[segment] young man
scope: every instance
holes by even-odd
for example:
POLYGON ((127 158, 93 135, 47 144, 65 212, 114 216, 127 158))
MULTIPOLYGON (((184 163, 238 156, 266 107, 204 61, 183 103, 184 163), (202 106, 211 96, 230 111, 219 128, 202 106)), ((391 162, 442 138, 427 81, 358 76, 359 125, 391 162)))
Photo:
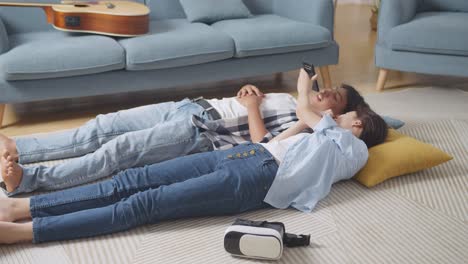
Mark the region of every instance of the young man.
MULTIPOLYGON (((246 85, 240 89, 237 97, 206 100, 186 100, 151 105, 99 116, 95 119, 76 129, 49 135, 45 137, 30 137, 13 140, 0 134, 0 139, 5 150, 1 159, 2 175, 8 195, 30 192, 40 189, 45 190, 53 190, 74 186, 108 176, 124 169, 151 164, 189 154, 213 150, 213 140, 205 136, 201 136, 191 119, 193 115, 209 120, 235 120, 236 129, 242 129, 244 121, 251 112, 255 112, 263 117, 272 136, 277 135, 297 121, 295 114, 296 102, 290 94, 270 94, 264 95, 254 85, 246 85), (7 172, 8 164, 16 161, 22 164, 54 159, 67 158, 81 156, 81 157, 55 166, 13 167, 7 172), (250 96, 262 102, 256 109, 245 107, 250 96)), ((354 109, 363 99, 355 89, 349 86, 344 85, 337 89, 326 89, 317 94, 309 94, 309 100, 317 111, 332 109, 336 114, 354 109)), ((251 140, 249 135, 240 133, 230 145, 226 144, 223 149, 251 140)))
MULTIPOLYGON (((305 212, 310 212, 319 200, 326 196, 334 182, 350 178, 365 165, 368 155, 367 148, 383 142, 387 133, 387 124, 367 107, 360 107, 355 111, 338 116, 335 123, 331 115, 318 113, 310 103, 308 95, 310 91, 308 74, 301 71, 298 84, 299 97, 297 110, 300 121, 268 143, 258 144, 248 143, 226 150, 196 154, 140 168, 125 170, 110 180, 54 193, 19 199, 9 198, 0 199, 0 245, 25 241, 38 243, 104 235, 125 230, 146 224, 153 224, 163 220, 192 217, 233 214, 267 207, 286 208, 290 206, 305 212), (315 129, 313 133, 298 133, 305 126, 315 129), (28 219, 33 221, 15 224, 15 221, 28 219)), ((261 132, 267 131, 260 123, 261 119, 256 116, 248 124, 257 124, 261 132)), ((252 133, 259 137, 261 133, 252 133)))

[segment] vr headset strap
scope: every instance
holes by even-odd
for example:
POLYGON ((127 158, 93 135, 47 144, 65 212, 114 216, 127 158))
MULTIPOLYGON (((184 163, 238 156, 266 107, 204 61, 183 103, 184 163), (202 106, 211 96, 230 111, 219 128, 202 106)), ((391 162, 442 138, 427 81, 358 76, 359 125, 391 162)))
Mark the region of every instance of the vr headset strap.
MULTIPOLYGON (((289 233, 284 233, 283 240, 283 244, 287 247, 293 247, 306 246, 310 245, 310 235, 302 235, 304 234, 298 235, 289 233)), ((284 223, 280 222, 257 221, 246 220, 242 219, 236 219, 235 223, 233 224, 260 227, 268 227, 280 225, 284 231, 285 232, 285 227, 284 223)))
POLYGON ((287 246, 288 247, 293 247, 306 246, 310 245, 310 235, 302 235, 304 234, 299 235, 287 233, 286 232, 283 238, 283 244, 287 246))

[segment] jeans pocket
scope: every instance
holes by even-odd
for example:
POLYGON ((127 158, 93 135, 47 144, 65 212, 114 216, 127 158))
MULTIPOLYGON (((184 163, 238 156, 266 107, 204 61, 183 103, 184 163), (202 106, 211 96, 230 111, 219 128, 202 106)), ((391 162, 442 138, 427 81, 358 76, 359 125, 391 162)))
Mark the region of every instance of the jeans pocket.
POLYGON ((267 159, 263 161, 262 166, 262 172, 263 188, 267 193, 274 180, 278 170, 278 165, 275 159, 271 158, 272 159, 267 159))

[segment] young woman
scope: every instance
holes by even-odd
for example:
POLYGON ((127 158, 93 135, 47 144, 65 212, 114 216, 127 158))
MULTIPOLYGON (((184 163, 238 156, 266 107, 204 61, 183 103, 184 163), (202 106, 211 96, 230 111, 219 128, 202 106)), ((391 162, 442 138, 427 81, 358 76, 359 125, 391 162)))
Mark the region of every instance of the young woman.
MULTIPOLYGON (((24 241, 37 243, 94 236, 118 232, 141 225, 155 223, 163 220, 188 217, 226 215, 272 206, 278 208, 294 207, 303 211, 311 211, 315 204, 326 195, 334 182, 352 177, 367 161, 367 148, 384 141, 386 134, 386 124, 381 118, 366 107, 359 108, 357 112, 349 112, 333 119, 329 114, 321 115, 313 111, 308 99, 311 81, 302 69, 299 77, 298 86, 299 95, 297 113, 300 121, 268 143, 244 144, 228 150, 196 154, 140 168, 126 170, 118 174, 110 180, 54 193, 19 199, 5 198, 0 200, 0 243, 13 243, 24 241), (314 134, 300 133, 306 127, 314 128, 314 134), (20 223, 15 221, 32 218, 32 222, 20 223)), ((17 164, 11 161, 8 169, 13 169, 17 164)), ((260 137, 255 136, 257 142, 260 137)))

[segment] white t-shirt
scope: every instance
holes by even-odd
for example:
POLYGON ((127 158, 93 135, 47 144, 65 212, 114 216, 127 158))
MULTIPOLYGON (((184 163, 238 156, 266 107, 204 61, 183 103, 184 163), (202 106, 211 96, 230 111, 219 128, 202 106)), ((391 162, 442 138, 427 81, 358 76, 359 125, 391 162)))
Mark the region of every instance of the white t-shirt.
MULTIPOLYGON (((236 97, 228 97, 230 98, 214 99, 208 99, 207 101, 216 109, 223 119, 240 117, 241 116, 245 116, 248 114, 247 110, 244 106, 240 104, 236 97)), ((260 111, 262 112, 270 110, 286 110, 295 111, 297 102, 295 98, 291 95, 286 93, 269 93, 265 95, 260 106, 260 111)))
POLYGON ((277 161, 279 163, 281 163, 284 159, 286 153, 289 147, 290 147, 295 143, 300 140, 304 137, 311 134, 307 133, 300 133, 293 136, 287 138, 280 141, 273 140, 267 143, 261 143, 273 156, 277 161))

